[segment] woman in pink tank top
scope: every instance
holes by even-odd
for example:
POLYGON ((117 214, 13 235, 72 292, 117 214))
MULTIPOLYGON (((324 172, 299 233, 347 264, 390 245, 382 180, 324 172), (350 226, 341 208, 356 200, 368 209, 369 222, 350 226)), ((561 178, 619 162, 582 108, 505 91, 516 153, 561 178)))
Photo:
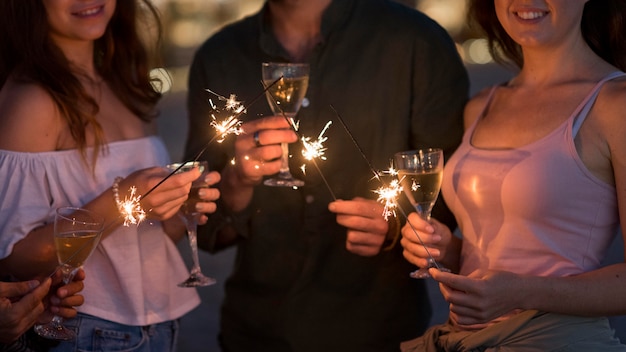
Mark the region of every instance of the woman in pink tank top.
MULTIPOLYGON (((615 337, 606 316, 626 314, 626 263, 603 266, 602 262, 613 239, 626 229, 619 225, 626 222, 626 73, 626 23, 623 19, 626 8, 625 0, 473 0, 470 7, 470 17, 485 33, 497 62, 516 65, 520 72, 507 83, 481 92, 468 103, 465 112, 466 130, 462 144, 444 167, 443 197, 457 219, 460 237, 434 218, 429 224, 413 213, 409 217, 412 226, 421 233, 431 255, 454 273, 429 269, 451 309, 448 323, 430 328, 421 338, 403 343, 402 351, 626 351, 626 347, 615 337)), ((401 230, 406 259, 418 266, 427 266, 428 255, 409 225, 401 230)))

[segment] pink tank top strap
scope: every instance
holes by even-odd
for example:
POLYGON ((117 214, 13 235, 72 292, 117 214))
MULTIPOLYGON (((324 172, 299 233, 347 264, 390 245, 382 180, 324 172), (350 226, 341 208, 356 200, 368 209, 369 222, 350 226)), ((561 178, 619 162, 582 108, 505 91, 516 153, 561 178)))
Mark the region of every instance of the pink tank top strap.
POLYGON ((597 83, 594 87, 590 92, 574 111, 570 118, 574 120, 574 123, 572 127, 572 136, 575 137, 587 116, 589 112, 593 106, 599 94, 600 90, 604 83, 618 77, 626 76, 626 73, 620 71, 616 71, 611 73, 597 83))
POLYGON ((484 116, 490 105, 496 92, 497 88, 505 84, 495 85, 491 87, 489 93, 487 97, 484 105, 482 109, 469 127, 468 125, 467 132, 469 133, 465 133, 463 139, 469 141, 475 127, 480 119, 484 116))

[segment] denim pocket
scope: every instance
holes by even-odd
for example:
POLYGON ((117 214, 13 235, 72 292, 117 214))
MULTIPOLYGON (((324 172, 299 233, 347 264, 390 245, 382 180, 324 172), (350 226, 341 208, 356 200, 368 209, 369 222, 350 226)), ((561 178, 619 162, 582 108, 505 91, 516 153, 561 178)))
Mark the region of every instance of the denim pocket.
POLYGON ((111 351, 122 352, 126 351, 131 352, 140 349, 146 340, 145 331, 140 327, 131 327, 119 329, 118 330, 107 328, 95 327, 93 331, 93 347, 94 351, 111 351))

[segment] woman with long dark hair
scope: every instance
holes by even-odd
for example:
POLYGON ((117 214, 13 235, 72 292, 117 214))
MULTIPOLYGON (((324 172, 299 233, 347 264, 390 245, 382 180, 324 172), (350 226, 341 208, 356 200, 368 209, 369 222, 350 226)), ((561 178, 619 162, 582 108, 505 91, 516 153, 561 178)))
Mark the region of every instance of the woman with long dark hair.
MULTIPOLYGON (((142 196, 170 172, 163 168, 170 160, 163 142, 156 134, 155 106, 161 95, 153 87, 150 75, 152 53, 161 34, 157 11, 148 0, 99 0, 95 1, 49 0, 2 0, 0 4, 0 181, 0 270, 20 279, 40 277, 52 271, 58 265, 53 243, 51 219, 55 209, 63 205, 87 208, 105 217, 105 232, 98 246, 84 266, 87 277, 83 294, 86 299, 77 317, 64 323, 78 331, 77 339, 59 344, 54 350, 126 350, 139 351, 174 350, 179 318, 197 306, 200 300, 194 289, 176 287, 177 283, 189 275, 174 242, 184 236, 184 225, 176 214, 187 197, 192 181, 200 176, 198 170, 173 175, 141 201, 149 217, 138 225, 123 226, 118 201, 128 196, 132 187, 142 196)), ((219 191, 208 189, 197 210, 207 213, 214 210, 219 191)), ((209 185, 219 181, 219 173, 208 175, 209 185)))

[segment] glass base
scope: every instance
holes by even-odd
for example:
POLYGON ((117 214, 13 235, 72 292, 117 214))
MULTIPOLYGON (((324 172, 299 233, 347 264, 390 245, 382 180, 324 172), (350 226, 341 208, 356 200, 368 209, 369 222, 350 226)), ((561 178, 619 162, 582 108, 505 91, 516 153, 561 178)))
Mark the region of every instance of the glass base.
POLYGON ((267 186, 280 187, 301 187, 305 185, 304 181, 295 178, 288 172, 281 172, 279 175, 273 178, 266 179, 263 184, 267 186))
POLYGON ((420 279, 431 278, 430 274, 428 270, 430 268, 436 268, 440 271, 445 272, 451 272, 451 270, 441 266, 437 267, 436 265, 432 264, 432 265, 426 268, 421 268, 410 273, 409 276, 412 278, 416 279, 420 279))
POLYGON ((179 287, 201 287, 208 286, 212 285, 216 283, 216 280, 212 278, 204 276, 202 273, 196 273, 191 275, 190 276, 190 277, 185 280, 185 281, 178 284, 179 287))
POLYGON ((42 325, 35 325, 34 330, 37 334, 43 337, 48 339, 68 341, 69 340, 73 340, 76 336, 73 330, 68 329, 62 325, 56 324, 54 322, 50 322, 50 323, 42 325))

